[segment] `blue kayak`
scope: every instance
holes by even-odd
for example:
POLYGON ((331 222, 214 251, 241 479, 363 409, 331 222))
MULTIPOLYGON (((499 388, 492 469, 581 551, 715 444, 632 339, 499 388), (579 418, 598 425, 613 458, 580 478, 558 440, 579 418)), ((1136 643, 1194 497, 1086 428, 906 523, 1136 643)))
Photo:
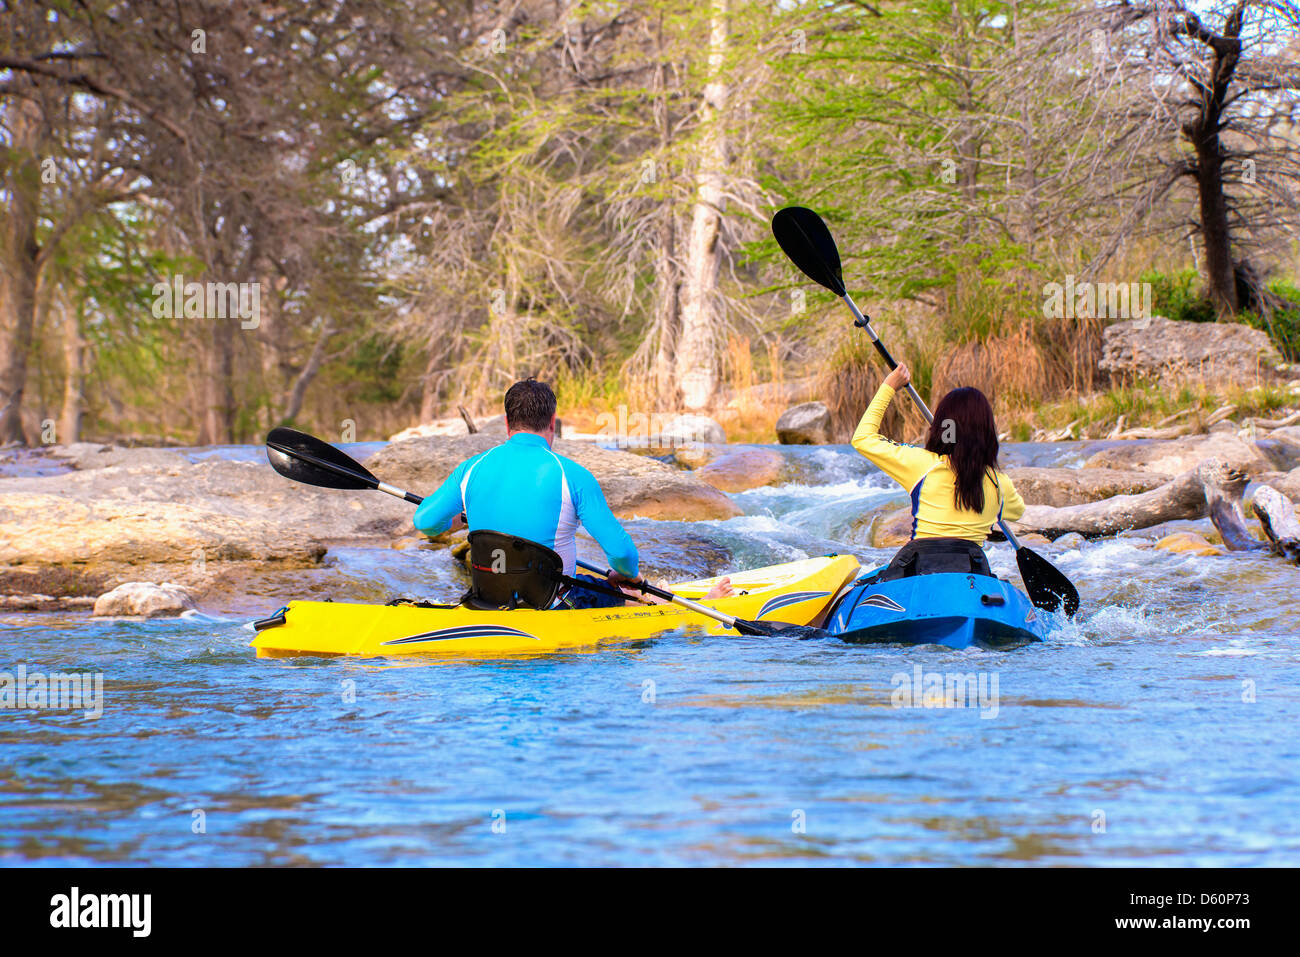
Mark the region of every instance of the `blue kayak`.
POLYGON ((826 629, 846 642, 877 643, 936 644, 958 649, 980 645, 1000 648, 1044 640, 1047 628, 1042 613, 1033 607, 1027 596, 1008 582, 991 576, 957 573, 934 573, 901 578, 874 584, 863 584, 860 578, 832 607, 826 629))

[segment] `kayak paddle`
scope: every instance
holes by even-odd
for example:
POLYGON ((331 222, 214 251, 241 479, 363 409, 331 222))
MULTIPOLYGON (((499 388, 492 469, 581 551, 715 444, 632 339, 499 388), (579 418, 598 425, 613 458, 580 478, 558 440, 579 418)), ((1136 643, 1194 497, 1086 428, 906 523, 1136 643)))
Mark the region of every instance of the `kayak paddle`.
MULTIPOLYGON (((898 365, 872 327, 869 318, 861 313, 844 285, 838 248, 827 226, 817 213, 805 207, 791 206, 777 211, 772 220, 772 231, 780 247, 791 261, 810 279, 828 289, 845 302, 854 316, 855 325, 868 333, 876 350, 892 371, 898 365)), ((1074 617, 1080 602, 1077 590, 1067 577, 1044 558, 1020 543, 1005 521, 999 520, 998 525, 1016 552, 1017 563, 1029 597, 1035 606, 1052 612, 1063 606, 1067 616, 1074 617)), ((905 388, 929 424, 933 422, 933 415, 910 381, 905 388)))
MULTIPOLYGON (((717 620, 725 626, 743 634, 769 636, 793 637, 803 640, 830 636, 823 629, 795 624, 749 621, 733 617, 651 584, 643 580, 636 582, 618 582, 621 587, 628 587, 664 600, 717 620)), ((608 578, 611 573, 578 559, 577 564, 584 569, 608 578)))
MULTIPOLYGON (((423 497, 383 482, 344 452, 314 436, 284 427, 277 427, 268 434, 266 441, 268 459, 275 470, 285 477, 304 484, 327 488, 353 490, 378 490, 402 499, 416 506, 422 503, 423 497)), ((828 633, 815 627, 773 622, 750 621, 739 619, 642 581, 622 583, 713 619, 742 634, 772 637, 793 637, 801 639, 828 637, 828 633)), ((577 562, 585 569, 604 575, 609 574, 587 563, 577 562)))

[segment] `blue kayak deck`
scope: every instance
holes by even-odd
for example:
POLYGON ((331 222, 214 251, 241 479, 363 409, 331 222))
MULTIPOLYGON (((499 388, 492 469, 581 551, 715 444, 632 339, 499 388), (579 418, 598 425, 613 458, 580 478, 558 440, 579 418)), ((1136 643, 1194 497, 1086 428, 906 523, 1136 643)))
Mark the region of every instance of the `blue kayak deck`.
POLYGON ((826 628, 842 640, 853 643, 937 644, 953 648, 965 648, 978 645, 1000 648, 1044 640, 1046 633, 1045 619, 1024 594, 1004 579, 972 574, 942 573, 902 578, 873 584, 856 583, 834 604, 826 628))

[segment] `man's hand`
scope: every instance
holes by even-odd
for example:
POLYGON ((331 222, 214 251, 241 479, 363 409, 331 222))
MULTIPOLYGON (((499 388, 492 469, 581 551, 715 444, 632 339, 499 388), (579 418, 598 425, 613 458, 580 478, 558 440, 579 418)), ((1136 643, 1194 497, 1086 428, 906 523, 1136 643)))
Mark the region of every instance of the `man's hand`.
POLYGON ((619 587, 623 584, 636 585, 644 582, 644 577, 640 576, 629 578, 611 569, 607 574, 607 580, 619 587))
POLYGON ((910 383, 911 379, 910 374, 910 370, 906 364, 900 364, 885 378, 885 384, 888 385, 896 391, 901 389, 910 383))
POLYGON ((450 532, 454 532, 466 527, 467 527, 467 517, 463 511, 454 518, 448 530, 450 532))

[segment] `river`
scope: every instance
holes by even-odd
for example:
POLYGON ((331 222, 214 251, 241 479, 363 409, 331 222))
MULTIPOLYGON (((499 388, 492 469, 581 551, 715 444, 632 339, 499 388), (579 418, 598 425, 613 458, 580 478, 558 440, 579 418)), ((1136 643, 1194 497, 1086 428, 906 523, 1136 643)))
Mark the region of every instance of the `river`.
MULTIPOLYGON (((1262 556, 1195 557, 1151 548, 1167 527, 1096 542, 1040 549, 1078 584, 1084 607, 1075 623, 1057 625, 1047 643, 1000 653, 668 634, 641 644, 526 659, 461 661, 254 658, 249 619, 276 609, 288 595, 244 595, 177 620, 101 621, 73 613, 0 614, 1 671, 103 673, 103 714, 31 709, 0 711, 0 865, 1074 865, 1295 866, 1300 863, 1300 627, 1296 622, 1297 568, 1262 556), (898 706, 898 688, 934 673, 977 675, 991 694, 978 708, 898 706)), ((867 546, 868 517, 906 498, 847 447, 780 449, 797 467, 798 482, 734 495, 746 515, 719 523, 629 522, 651 568, 671 577, 694 577, 836 551, 855 553, 866 568, 890 556, 867 546)), ((362 601, 398 594, 452 599, 464 584, 443 551, 342 548, 294 589, 362 601)), ((1009 446, 1008 464, 1078 464, 1079 447, 1009 446)), ((1014 575, 1013 553, 1001 544, 989 553, 996 573, 1014 575)), ((194 453, 249 456, 257 450, 228 449, 194 453)), ((1206 522, 1176 526, 1207 532, 1206 522)))

